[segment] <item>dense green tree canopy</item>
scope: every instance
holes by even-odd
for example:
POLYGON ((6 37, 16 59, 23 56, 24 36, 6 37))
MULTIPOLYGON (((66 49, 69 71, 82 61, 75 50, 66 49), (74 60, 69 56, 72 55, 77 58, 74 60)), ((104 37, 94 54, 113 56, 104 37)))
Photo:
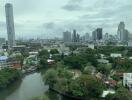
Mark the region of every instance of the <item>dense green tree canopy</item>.
POLYGON ((40 51, 39 52, 38 56, 41 57, 43 57, 48 58, 49 56, 49 52, 47 50, 43 49, 40 51))
POLYGON ((112 95, 113 94, 109 94, 105 99, 106 100, 132 100, 132 95, 131 94, 127 89, 123 88, 119 88, 116 93, 112 95))
POLYGON ((0 71, 0 89, 5 88, 10 84, 19 78, 20 78, 21 74, 18 70, 14 69, 4 69, 0 71))
POLYGON ((71 82, 70 86, 70 90, 73 95, 76 96, 81 96, 86 98, 87 100, 93 98, 91 99, 96 98, 100 98, 100 97, 103 92, 104 85, 98 80, 94 77, 90 75, 81 75, 79 78, 71 82), (94 90, 94 94, 93 92, 94 90))
POLYGON ((57 79, 57 71, 54 69, 50 69, 46 71, 48 72, 45 73, 44 79, 46 85, 47 83, 50 87, 54 87, 52 86, 56 83, 57 79))
POLYGON ((50 52, 52 54, 58 54, 60 52, 56 49, 51 49, 50 52))

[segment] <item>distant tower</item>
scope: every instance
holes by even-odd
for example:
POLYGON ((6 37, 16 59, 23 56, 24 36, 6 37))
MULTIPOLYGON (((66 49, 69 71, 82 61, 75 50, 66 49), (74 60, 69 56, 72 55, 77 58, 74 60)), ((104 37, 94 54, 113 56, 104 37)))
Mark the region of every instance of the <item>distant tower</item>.
POLYGON ((8 3, 5 5, 6 21, 7 28, 8 40, 8 45, 11 47, 15 45, 15 35, 14 22, 13 12, 13 8, 12 4, 8 3))

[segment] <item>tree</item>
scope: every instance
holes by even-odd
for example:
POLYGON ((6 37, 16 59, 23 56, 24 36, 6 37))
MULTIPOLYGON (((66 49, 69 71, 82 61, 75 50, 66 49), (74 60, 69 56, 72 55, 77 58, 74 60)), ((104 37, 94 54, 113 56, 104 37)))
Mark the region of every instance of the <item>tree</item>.
POLYGON ((83 86, 80 85, 82 84, 79 84, 77 80, 71 80, 70 84, 69 85, 69 92, 68 90, 69 94, 72 94, 73 96, 80 97, 84 97, 85 95, 85 90, 83 86))
POLYGON ((86 74, 92 74, 95 70, 95 68, 91 65, 87 65, 84 69, 83 73, 86 74))
POLYGON ((50 69, 48 70, 47 70, 44 77, 45 83, 46 84, 48 84, 50 88, 53 88, 55 83, 56 83, 57 79, 57 71, 54 69, 50 69))
POLYGON ((71 49, 69 50, 73 52, 74 51, 77 49, 77 46, 70 46, 69 49, 71 49))
POLYGON ((107 64, 99 64, 97 68, 97 70, 101 72, 101 73, 107 75, 105 76, 109 75, 111 70, 112 66, 107 64))
POLYGON ((50 52, 52 54, 58 54, 60 52, 56 49, 51 49, 50 52))
POLYGON ((22 76, 21 75, 21 74, 18 70, 14 69, 7 69, 9 68, 1 70, 0 71, 0 89, 5 88, 10 84, 15 81, 22 76))
POLYGON ((87 98, 86 99, 86 100, 96 98, 94 99, 99 98, 100 98, 101 95, 103 91, 104 85, 98 80, 94 77, 90 75, 81 75, 79 78, 71 82, 70 87, 69 85, 69 89, 74 96, 79 96, 87 98))
POLYGON ((113 94, 109 94, 105 99, 106 100, 132 100, 132 95, 131 94, 127 89, 123 88, 119 88, 116 93, 112 95, 113 94))
POLYGON ((38 55, 39 57, 43 57, 48 58, 49 56, 49 52, 47 50, 43 49, 44 50, 39 51, 38 55))
POLYGON ((71 66, 72 69, 82 69, 83 67, 84 66, 85 66, 87 62, 86 59, 85 60, 82 56, 78 55, 72 55, 74 56, 65 57, 64 60, 64 64, 70 66, 71 66))
POLYGON ((46 67, 48 65, 47 60, 45 57, 41 57, 39 63, 40 63, 40 67, 46 67))
POLYGON ((83 86, 85 89, 85 95, 87 99, 89 98, 93 98, 91 99, 96 98, 100 98, 100 97, 103 92, 104 85, 98 80, 93 76, 87 75, 83 75, 79 77, 79 83, 82 84, 83 84, 83 86), (94 94, 93 92, 94 90, 94 94))

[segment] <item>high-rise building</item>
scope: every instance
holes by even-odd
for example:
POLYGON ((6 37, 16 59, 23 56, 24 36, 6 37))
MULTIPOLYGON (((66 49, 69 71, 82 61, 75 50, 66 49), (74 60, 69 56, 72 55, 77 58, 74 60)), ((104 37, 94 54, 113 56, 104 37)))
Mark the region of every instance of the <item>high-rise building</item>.
POLYGON ((71 42, 72 38, 71 40, 71 32, 67 31, 65 32, 63 32, 63 41, 66 42, 71 42))
POLYGON ((109 40, 109 34, 107 33, 105 33, 104 38, 104 40, 109 40))
POLYGON ((125 30, 124 39, 124 41, 128 41, 129 32, 126 28, 125 30))
POLYGON ((5 5, 6 21, 7 28, 8 40, 8 45, 11 47, 15 45, 15 35, 14 22, 13 12, 13 8, 12 4, 8 3, 5 5))
POLYGON ((98 28, 92 32, 92 37, 94 41, 99 40, 101 40, 103 37, 103 29, 102 28, 98 28))
POLYGON ((128 40, 128 34, 129 34, 128 30, 125 29, 125 23, 124 22, 120 22, 119 26, 118 27, 117 33, 118 37, 118 41, 119 39, 122 43, 123 42, 128 40))
POLYGON ((88 41, 90 38, 89 33, 86 33, 85 36, 85 41, 88 41))
POLYGON ((76 30, 73 30, 72 38, 72 42, 77 42, 77 35, 76 30))
POLYGON ((0 38, 0 49, 3 45, 4 44, 6 43, 6 39, 4 38, 0 38))
POLYGON ((80 35, 78 33, 76 36, 76 42, 80 42, 80 35))
POLYGON ((103 37, 103 29, 101 28, 97 28, 96 32, 97 30, 97 40, 101 40, 103 37))
POLYGON ((97 31, 95 29, 92 33, 92 40, 95 41, 97 40, 97 31))

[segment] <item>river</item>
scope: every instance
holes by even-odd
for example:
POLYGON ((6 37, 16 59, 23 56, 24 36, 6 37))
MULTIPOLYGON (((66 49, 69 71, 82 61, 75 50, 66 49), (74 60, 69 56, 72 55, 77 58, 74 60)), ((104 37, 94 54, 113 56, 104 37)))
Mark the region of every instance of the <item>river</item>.
POLYGON ((22 78, 22 80, 20 80, 14 83, 7 88, 8 89, 2 90, 0 92, 0 100, 30 100, 34 97, 39 96, 41 96, 45 94, 51 99, 49 100, 70 100, 68 99, 63 97, 58 94, 54 93, 56 92, 50 91, 48 90, 48 86, 44 84, 42 74, 42 72, 34 72, 36 73, 29 74, 22 78))

